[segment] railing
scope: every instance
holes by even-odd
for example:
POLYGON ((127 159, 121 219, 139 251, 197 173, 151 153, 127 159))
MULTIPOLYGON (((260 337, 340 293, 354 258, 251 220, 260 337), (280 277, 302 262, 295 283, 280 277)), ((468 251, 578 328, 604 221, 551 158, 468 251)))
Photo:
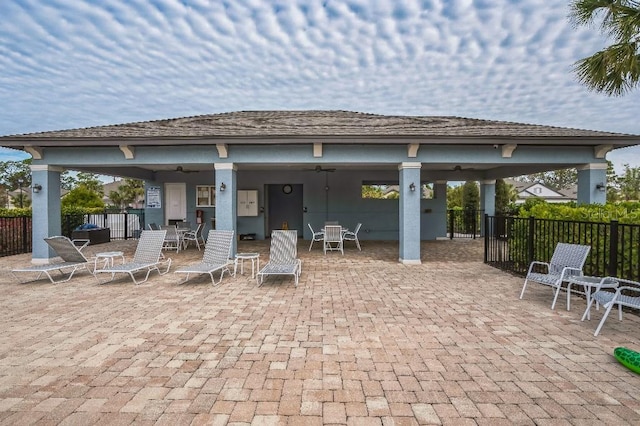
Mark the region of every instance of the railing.
MULTIPOLYGON (((63 215, 61 222, 61 234, 70 238, 74 229, 85 223, 91 223, 104 228, 110 228, 110 238, 115 240, 124 239, 138 238, 140 231, 145 228, 145 222, 144 211, 136 211, 134 212, 69 215, 63 215)), ((0 257, 32 252, 32 217, 0 217, 0 257)))
POLYGON ((495 217, 485 216, 485 262, 500 269, 524 276, 532 260, 549 261, 558 242, 588 245, 592 247, 584 267, 584 275, 605 276, 615 276, 636 281, 640 280, 640 225, 622 224, 615 220, 607 223, 510 217, 495 217))
POLYGON ((450 239, 457 238, 470 238, 475 239, 481 236, 481 229, 483 210, 454 210, 452 209, 447 211, 448 216, 447 225, 447 235, 450 239))

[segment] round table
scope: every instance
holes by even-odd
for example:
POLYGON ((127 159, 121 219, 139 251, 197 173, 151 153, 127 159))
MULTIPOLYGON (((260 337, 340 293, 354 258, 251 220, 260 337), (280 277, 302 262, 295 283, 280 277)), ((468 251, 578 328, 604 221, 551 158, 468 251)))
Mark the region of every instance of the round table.
POLYGON ((259 253, 237 253, 235 257, 234 274, 235 276, 237 269, 238 263, 240 263, 241 270, 241 274, 243 274, 244 270, 243 266, 244 260, 251 260, 252 276, 252 280, 255 276, 255 270, 259 268, 259 253))
POLYGON ((124 263, 124 253, 121 251, 112 251, 108 252, 103 252, 95 254, 94 265, 94 270, 97 269, 97 264, 99 259, 103 259, 103 264, 102 269, 104 269, 108 266, 113 266, 114 262, 114 258, 119 257, 122 259, 122 263, 124 263))

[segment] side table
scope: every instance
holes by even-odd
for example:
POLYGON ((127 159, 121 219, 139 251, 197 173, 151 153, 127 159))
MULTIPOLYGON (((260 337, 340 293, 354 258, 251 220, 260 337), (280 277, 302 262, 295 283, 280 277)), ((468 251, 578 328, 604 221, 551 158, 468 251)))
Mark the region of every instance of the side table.
POLYGON ((567 287, 567 310, 569 310, 570 302, 571 286, 576 285, 583 286, 586 299, 586 303, 587 307, 583 317, 584 318, 590 319, 590 315, 589 311, 591 300, 591 295, 596 291, 607 288, 617 288, 619 284, 618 280, 612 277, 579 276, 568 280, 567 287))
POLYGON ((114 259, 119 256, 124 264, 125 259, 124 258, 124 253, 121 251, 111 251, 109 252, 103 252, 95 254, 94 265, 94 270, 97 269, 97 266, 99 259, 103 259, 102 269, 104 269, 108 266, 114 266, 114 259))
POLYGON ((237 253, 235 257, 234 271, 234 275, 236 274, 238 263, 240 264, 241 274, 243 274, 244 270, 243 266, 244 260, 251 260, 252 280, 255 276, 255 270, 259 268, 259 253, 237 253))

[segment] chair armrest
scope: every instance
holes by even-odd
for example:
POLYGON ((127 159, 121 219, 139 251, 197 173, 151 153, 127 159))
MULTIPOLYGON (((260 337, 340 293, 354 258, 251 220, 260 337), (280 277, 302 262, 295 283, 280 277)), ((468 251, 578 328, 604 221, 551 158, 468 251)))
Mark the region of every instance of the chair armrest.
POLYGON ((582 276, 583 274, 582 269, 578 268, 568 267, 564 267, 561 273, 561 277, 562 281, 563 281, 567 280, 569 276, 582 276), (577 272, 577 274, 569 274, 569 272, 577 272))
POLYGON ((550 268, 550 267, 549 263, 545 262, 537 261, 532 261, 530 264, 527 274, 531 273, 532 270, 534 266, 538 265, 542 265, 547 267, 547 272, 550 268))
POLYGON ((82 251, 90 242, 90 240, 88 239, 73 239, 72 242, 78 249, 80 251, 82 251))

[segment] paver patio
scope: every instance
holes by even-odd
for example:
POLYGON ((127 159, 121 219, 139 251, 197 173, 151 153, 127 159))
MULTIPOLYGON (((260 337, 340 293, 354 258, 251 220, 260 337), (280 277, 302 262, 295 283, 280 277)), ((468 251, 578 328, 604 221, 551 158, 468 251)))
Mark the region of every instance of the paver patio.
MULTIPOLYGON (((363 241, 363 252, 348 244, 344 256, 336 252, 323 255, 320 243, 309 253, 307 240, 298 243, 304 271, 297 289, 289 277, 267 279, 259 288, 247 272, 213 287, 207 275, 180 286, 178 274, 152 275, 148 282, 136 287, 127 277, 101 286, 86 272, 61 285, 42 281, 18 284, 8 271, 15 265, 29 264, 30 254, 0 258, 0 424, 99 424, 211 424, 296 425, 333 424, 365 425, 460 424, 640 424, 640 377, 617 363, 611 354, 617 345, 640 349, 640 319, 628 314, 621 323, 613 313, 598 338, 592 336, 602 311, 594 313, 590 322, 579 321, 586 303, 576 296, 568 312, 560 302, 555 311, 550 310, 551 289, 532 284, 522 300, 518 299, 523 280, 482 264, 482 241, 451 241, 423 242, 423 264, 409 266, 398 263, 396 243, 363 241)), ((89 254, 123 248, 130 259, 136 242, 119 242, 86 247, 89 254)), ((267 241, 242 242, 239 251, 259 251, 263 262, 269 257, 267 241)), ((173 269, 201 258, 201 253, 193 248, 175 255, 173 269)))

